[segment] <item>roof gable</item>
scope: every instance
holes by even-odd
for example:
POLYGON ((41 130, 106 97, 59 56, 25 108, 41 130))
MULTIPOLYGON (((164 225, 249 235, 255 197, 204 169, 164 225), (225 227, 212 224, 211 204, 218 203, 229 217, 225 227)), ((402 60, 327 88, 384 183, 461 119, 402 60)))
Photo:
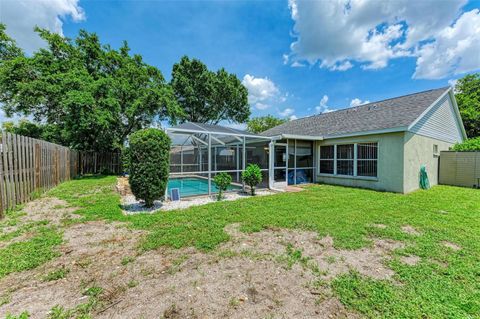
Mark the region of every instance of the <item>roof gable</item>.
POLYGON ((464 139, 464 133, 461 120, 457 114, 456 110, 456 106, 453 102, 450 94, 446 94, 422 115, 408 130, 414 133, 452 143, 462 142, 464 139))

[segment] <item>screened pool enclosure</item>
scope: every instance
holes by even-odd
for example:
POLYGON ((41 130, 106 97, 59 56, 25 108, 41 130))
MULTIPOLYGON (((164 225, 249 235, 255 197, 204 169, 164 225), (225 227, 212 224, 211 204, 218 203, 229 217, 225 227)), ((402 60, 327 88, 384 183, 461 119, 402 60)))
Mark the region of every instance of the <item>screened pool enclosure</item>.
POLYGON ((288 140, 252 134, 248 132, 221 126, 195 123, 186 123, 166 129, 172 141, 170 156, 170 177, 168 187, 168 196, 173 188, 178 188, 181 197, 211 194, 218 191, 213 181, 216 174, 224 172, 232 176, 232 182, 230 190, 238 190, 245 189, 241 179, 242 172, 248 164, 256 164, 261 168, 263 180, 259 188, 279 188, 291 184, 309 183, 313 181, 313 141, 288 140))

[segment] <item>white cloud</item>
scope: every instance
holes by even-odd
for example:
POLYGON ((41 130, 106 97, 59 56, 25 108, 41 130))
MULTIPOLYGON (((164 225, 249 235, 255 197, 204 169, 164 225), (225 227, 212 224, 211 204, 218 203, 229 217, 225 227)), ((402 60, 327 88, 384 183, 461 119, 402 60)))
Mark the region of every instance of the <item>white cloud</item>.
POLYGON ((259 103, 255 103, 254 107, 255 105, 255 109, 256 108, 259 110, 264 110, 270 107, 270 105, 258 102, 259 103))
POLYGON ((300 67, 305 67, 306 65, 298 61, 294 61, 291 65, 293 67, 299 68, 300 67))
POLYGON ((269 106, 266 102, 273 99, 277 98, 280 94, 280 92, 276 85, 269 79, 267 77, 263 78, 257 78, 250 74, 246 74, 242 80, 242 84, 246 87, 248 91, 248 95, 249 103, 255 105, 256 108, 262 110, 268 108, 269 106))
POLYGON ((448 82, 449 86, 454 87, 455 87, 458 81, 458 79, 452 79, 448 80, 448 82))
POLYGON ((438 79, 443 78, 447 75, 455 75, 480 69, 480 10, 476 9, 469 12, 464 13, 452 26, 448 26, 440 32, 434 41, 423 46, 418 51, 418 56, 416 70, 414 76, 415 78, 438 79))
POLYGON ((362 100, 358 98, 353 98, 355 99, 352 99, 350 103, 350 107, 353 107, 361 105, 370 103, 370 101, 368 100, 362 101, 362 100))
POLYGON ((328 113, 333 111, 332 108, 331 110, 327 104, 329 99, 330 98, 326 95, 324 95, 320 101, 318 106, 315 107, 316 113, 328 113))
POLYGON ((34 27, 38 26, 63 35, 62 27, 65 19, 70 18, 76 22, 81 21, 85 19, 85 14, 82 8, 78 5, 79 0, 7 0, 0 3, 0 21, 7 26, 7 34, 16 40, 18 45, 28 53, 32 53, 35 50, 45 45, 44 41, 33 31, 34 27))
POLYGON ((292 116, 295 111, 294 109, 290 108, 286 108, 282 111, 281 112, 280 110, 278 114, 283 117, 288 117, 292 116))
POLYGON ((290 121, 298 119, 299 118, 295 115, 291 115, 289 118, 290 121))
POLYGON ((417 58, 416 78, 439 78, 475 70, 480 68, 480 21, 478 8, 462 14, 461 10, 468 0, 448 1, 425 0, 419 1, 402 0, 390 1, 346 0, 323 1, 289 0, 289 5, 294 23, 294 35, 296 39, 291 45, 289 60, 290 65, 304 61, 314 64, 318 62, 321 67, 339 71, 351 69, 355 60, 363 69, 377 69, 386 67, 391 59, 408 56, 417 58))

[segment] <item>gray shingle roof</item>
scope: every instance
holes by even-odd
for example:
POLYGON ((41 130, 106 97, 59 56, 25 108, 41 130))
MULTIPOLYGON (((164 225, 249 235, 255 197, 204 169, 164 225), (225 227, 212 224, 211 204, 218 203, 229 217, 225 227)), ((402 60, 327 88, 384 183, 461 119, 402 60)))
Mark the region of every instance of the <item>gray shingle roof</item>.
POLYGON ((451 88, 445 87, 393 98, 336 111, 312 116, 290 121, 263 132, 262 135, 269 136, 273 136, 285 134, 329 137, 339 135, 350 134, 387 129, 406 127, 413 123, 424 111, 444 93, 451 88))

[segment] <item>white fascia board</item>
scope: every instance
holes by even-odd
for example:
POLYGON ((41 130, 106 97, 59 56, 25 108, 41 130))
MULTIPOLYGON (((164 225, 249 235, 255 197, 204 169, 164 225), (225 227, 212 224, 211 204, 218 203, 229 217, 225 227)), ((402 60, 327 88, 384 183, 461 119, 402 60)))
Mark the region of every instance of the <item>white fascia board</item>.
POLYGON ((466 133, 461 115, 459 111, 458 104, 457 104, 453 89, 451 88, 449 91, 451 100, 452 100, 454 108, 457 118, 457 120, 461 128, 463 137, 465 141, 468 138, 466 134, 466 133))
POLYGON ((322 140, 325 138, 322 136, 309 136, 305 135, 287 134, 283 134, 280 136, 284 139, 288 139, 307 140, 312 140, 316 141, 318 140, 322 140))

